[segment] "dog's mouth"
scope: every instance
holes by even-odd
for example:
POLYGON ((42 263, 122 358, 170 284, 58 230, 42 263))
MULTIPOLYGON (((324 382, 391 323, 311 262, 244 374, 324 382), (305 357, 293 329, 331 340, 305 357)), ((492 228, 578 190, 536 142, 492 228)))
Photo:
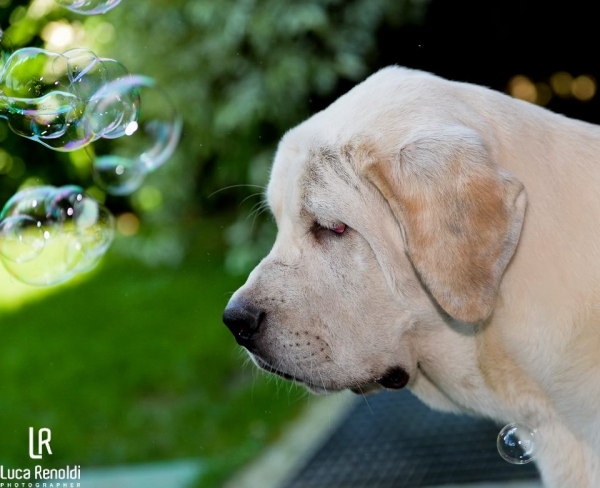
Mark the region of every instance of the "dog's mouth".
POLYGON ((290 374, 284 372, 274 367, 265 361, 255 354, 254 353, 253 358, 255 362, 258 366, 266 371, 277 375, 289 381, 294 381, 300 383, 304 383, 304 381, 290 374))
POLYGON ((326 393, 348 389, 356 394, 365 394, 374 392, 382 389, 382 388, 394 390, 398 390, 403 388, 408 384, 410 377, 404 368, 400 367, 395 367, 388 369, 384 375, 363 383, 344 387, 340 387, 320 385, 314 383, 304 378, 299 378, 296 376, 276 368, 266 361, 258 356, 254 354, 253 359, 258 366, 266 371, 277 375, 289 381, 292 381, 303 385, 316 393, 326 393))
POLYGON ((408 373, 404 368, 398 366, 388 369, 384 375, 376 381, 380 384, 380 385, 387 389, 391 389, 395 390, 404 388, 408 384, 410 377, 408 373))
POLYGON ((321 394, 325 394, 337 391, 341 391, 345 388, 326 387, 325 385, 318 385, 305 378, 300 378, 294 375, 282 371, 274 367, 266 361, 255 355, 254 356, 255 363, 261 368, 270 373, 280 376, 286 380, 291 381, 304 386, 315 393, 321 394))
POLYGON ((253 354, 253 359, 258 366, 268 372, 279 376, 285 379, 302 385, 316 393, 324 394, 336 391, 340 391, 344 388, 337 389, 333 388, 327 388, 324 386, 319 386, 305 379, 299 378, 291 374, 282 371, 276 368, 255 354, 253 354))
POLYGON ((390 390, 398 390, 403 388, 408 384, 410 377, 404 368, 400 367, 394 367, 389 369, 388 369, 384 375, 373 380, 373 381, 350 389, 353 393, 362 395, 378 391, 384 388, 390 390))

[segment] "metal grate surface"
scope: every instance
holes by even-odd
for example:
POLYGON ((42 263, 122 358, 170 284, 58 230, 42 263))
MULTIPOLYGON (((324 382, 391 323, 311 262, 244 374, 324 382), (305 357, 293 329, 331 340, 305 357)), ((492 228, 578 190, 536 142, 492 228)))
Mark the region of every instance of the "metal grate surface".
POLYGON ((512 465, 502 460, 496 449, 496 438, 500 428, 490 421, 464 416, 435 412, 421 402, 408 391, 386 392, 367 397, 368 403, 360 400, 340 425, 301 469, 284 484, 284 488, 399 488, 471 483, 489 481, 509 481, 535 479, 539 477, 534 464, 512 465))

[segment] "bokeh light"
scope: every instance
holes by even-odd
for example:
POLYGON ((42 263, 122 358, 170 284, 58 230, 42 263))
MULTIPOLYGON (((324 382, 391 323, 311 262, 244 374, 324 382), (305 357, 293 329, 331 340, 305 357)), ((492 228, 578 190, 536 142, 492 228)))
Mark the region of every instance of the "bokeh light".
POLYGON ((595 96, 597 87, 596 82, 594 78, 588 75, 581 75, 572 80, 571 86, 571 91, 574 97, 579 100, 586 102, 590 100, 595 96))
POLYGON ((509 81, 508 86, 508 90, 510 94, 514 97, 531 103, 535 103, 537 99, 537 91, 536 87, 532 81, 527 77, 523 75, 514 75, 509 81))
POLYGON ((536 98, 535 103, 541 106, 546 106, 551 100, 553 96, 552 90, 550 86, 546 83, 542 82, 535 83, 536 94, 536 98))
POLYGON ((135 235, 139 231, 140 223, 139 218, 134 214, 130 212, 126 212, 118 216, 116 222, 117 231, 122 235, 128 237, 135 235))
POLYGON ((65 21, 60 21, 58 22, 49 22, 44 28, 41 33, 41 37, 46 42, 47 50, 55 50, 57 49, 62 50, 74 42, 76 35, 75 30, 72 24, 65 21))
POLYGON ((560 71, 555 73, 551 75, 550 80, 550 84, 555 94, 562 98, 567 98, 571 96, 571 87, 573 80, 572 75, 564 71, 560 71))

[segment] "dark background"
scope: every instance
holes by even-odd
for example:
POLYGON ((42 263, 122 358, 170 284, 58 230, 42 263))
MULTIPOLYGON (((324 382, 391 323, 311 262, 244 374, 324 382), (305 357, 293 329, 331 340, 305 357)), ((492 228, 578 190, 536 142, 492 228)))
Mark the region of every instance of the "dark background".
MULTIPOLYGON (((600 30, 593 2, 577 1, 567 2, 519 1, 433 0, 428 4, 422 23, 400 27, 386 24, 377 33, 377 51, 373 60, 373 70, 396 64, 427 71, 449 79, 482 85, 500 91, 506 91, 508 82, 514 75, 523 74, 535 82, 548 82, 552 74, 559 71, 566 71, 573 75, 589 74, 598 80, 600 73, 598 54, 600 47, 600 30)), ((600 120, 597 98, 585 103, 572 99, 554 96, 546 106, 551 110, 571 117, 596 123, 600 120)), ((341 94, 351 88, 354 83, 347 81, 342 83, 337 94, 341 94)), ((318 108, 323 108, 331 100, 325 100, 318 108)))

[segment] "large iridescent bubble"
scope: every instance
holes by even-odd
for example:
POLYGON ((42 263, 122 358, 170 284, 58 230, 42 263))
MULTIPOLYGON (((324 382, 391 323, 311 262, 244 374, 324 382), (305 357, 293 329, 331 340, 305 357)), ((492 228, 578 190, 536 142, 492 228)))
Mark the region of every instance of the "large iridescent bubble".
POLYGON ((85 15, 93 15, 105 13, 118 5, 122 0, 57 0, 57 3, 74 12, 85 15))
POLYGON ((162 166, 173 153, 177 146, 181 135, 182 121, 165 92, 159 88, 151 78, 140 76, 128 76, 110 83, 101 88, 89 101, 84 112, 84 118, 96 132, 101 132, 104 139, 115 139, 109 147, 110 153, 103 152, 101 145, 92 146, 93 171, 95 182, 107 192, 118 195, 131 193, 141 185, 146 174, 162 166))
POLYGON ((33 285, 52 285, 66 281, 76 274, 91 269, 99 260, 109 247, 114 237, 114 219, 109 210, 86 194, 80 187, 71 185, 62 187, 42 186, 25 189, 12 197, 6 204, 0 214, 0 259, 9 273, 22 282, 33 285))

